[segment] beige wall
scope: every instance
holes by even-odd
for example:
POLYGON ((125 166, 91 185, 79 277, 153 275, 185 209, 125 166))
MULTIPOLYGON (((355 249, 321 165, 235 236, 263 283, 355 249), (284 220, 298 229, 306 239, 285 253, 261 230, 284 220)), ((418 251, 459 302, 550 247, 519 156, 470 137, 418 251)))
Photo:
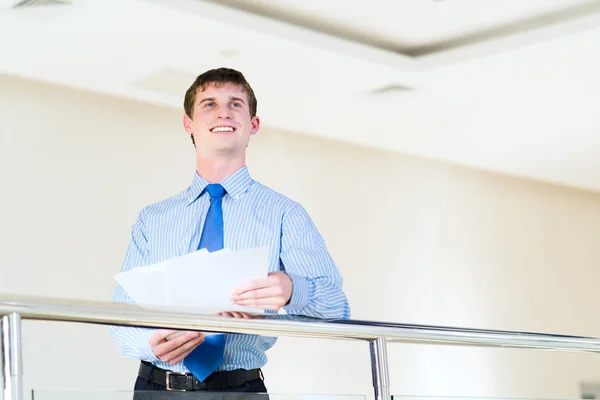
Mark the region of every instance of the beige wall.
MULTIPOLYGON (((255 178, 301 202, 314 218, 345 277, 354 318, 389 321, 600 336, 596 287, 600 273, 600 196, 399 155, 364 149, 264 127, 250 146, 249 165, 255 178)), ((190 183, 194 168, 192 144, 180 127, 181 112, 0 76, 0 222, 0 292, 108 300, 113 287, 112 275, 119 270, 132 222, 141 207, 176 193, 190 183)), ((536 351, 393 344, 390 349, 392 393, 409 395, 535 397, 575 397, 581 380, 600 380, 600 356, 536 351)), ((24 322, 26 388, 131 389, 137 364, 121 358, 115 351, 106 328, 90 325, 24 322)), ((271 352, 266 372, 269 389, 276 393, 322 393, 371 394, 368 345, 364 343, 283 338, 271 352)))

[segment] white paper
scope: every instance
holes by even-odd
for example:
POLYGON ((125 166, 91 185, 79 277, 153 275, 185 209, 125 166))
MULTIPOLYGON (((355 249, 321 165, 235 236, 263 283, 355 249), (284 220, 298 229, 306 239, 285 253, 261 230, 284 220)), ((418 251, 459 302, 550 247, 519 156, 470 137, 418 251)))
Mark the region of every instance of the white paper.
POLYGON ((148 305, 167 306, 167 293, 165 284, 166 276, 166 262, 152 265, 152 266, 136 268, 130 271, 116 274, 115 278, 125 291, 133 300, 136 303, 140 305, 148 305))
POLYGON ((116 274, 115 278, 136 304, 147 307, 178 309, 182 311, 193 311, 211 314, 227 311, 240 311, 252 314, 264 314, 264 309, 234 305, 230 299, 235 288, 241 285, 268 275, 269 255, 267 247, 235 251, 224 249, 209 254, 205 249, 149 266, 136 268, 130 271, 116 274))

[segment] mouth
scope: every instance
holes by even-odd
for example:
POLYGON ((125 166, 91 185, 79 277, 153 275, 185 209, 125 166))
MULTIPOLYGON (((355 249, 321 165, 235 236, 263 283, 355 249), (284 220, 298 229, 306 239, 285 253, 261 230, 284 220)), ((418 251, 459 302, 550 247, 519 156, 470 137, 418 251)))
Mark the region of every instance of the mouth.
POLYGON ((234 132, 236 129, 234 127, 228 126, 216 126, 212 128, 211 127, 210 132, 215 133, 223 133, 234 132))

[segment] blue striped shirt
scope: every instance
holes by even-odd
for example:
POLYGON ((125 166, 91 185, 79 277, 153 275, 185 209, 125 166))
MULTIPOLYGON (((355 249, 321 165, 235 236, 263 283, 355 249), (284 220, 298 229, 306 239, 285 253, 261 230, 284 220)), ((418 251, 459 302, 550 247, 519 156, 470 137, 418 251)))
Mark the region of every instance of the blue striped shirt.
MULTIPOLYGON (((253 180, 245 166, 219 183, 228 191, 223 199, 224 247, 234 250, 268 246, 270 250, 269 271, 285 271, 293 281, 292 297, 284 308, 288 314, 331 319, 350 319, 350 308, 342 287, 343 279, 327 250, 323 239, 307 213, 301 205, 253 180)), ((209 196, 203 189, 210 183, 195 173, 192 185, 177 195, 142 209, 133 225, 130 241, 121 271, 153 264, 197 250, 209 203, 209 196)), ((267 360, 265 352, 275 344, 277 338, 252 335, 226 334, 224 362, 217 370, 250 369, 263 367, 267 360)), ((110 327, 118 351, 125 357, 149 361, 161 368, 179 372, 188 372, 183 362, 173 365, 160 361, 153 352, 148 340, 155 330, 148 328, 110 327)), ((111 300, 117 302, 134 302, 117 283, 111 300)))

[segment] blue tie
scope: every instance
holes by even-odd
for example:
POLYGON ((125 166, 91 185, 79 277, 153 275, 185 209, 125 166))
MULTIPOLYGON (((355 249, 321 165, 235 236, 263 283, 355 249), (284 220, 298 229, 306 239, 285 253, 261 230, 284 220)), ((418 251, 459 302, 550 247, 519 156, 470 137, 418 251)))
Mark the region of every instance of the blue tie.
MULTIPOLYGON (((202 382, 223 362, 224 356, 225 334, 206 336, 204 342, 190 353, 184 360, 184 364, 197 379, 202 382)), ((202 232, 198 250, 205 248, 211 252, 222 249, 224 245, 223 214, 222 211, 222 198, 226 191, 220 184, 209 184, 206 189, 210 196, 210 205, 202 232)))

